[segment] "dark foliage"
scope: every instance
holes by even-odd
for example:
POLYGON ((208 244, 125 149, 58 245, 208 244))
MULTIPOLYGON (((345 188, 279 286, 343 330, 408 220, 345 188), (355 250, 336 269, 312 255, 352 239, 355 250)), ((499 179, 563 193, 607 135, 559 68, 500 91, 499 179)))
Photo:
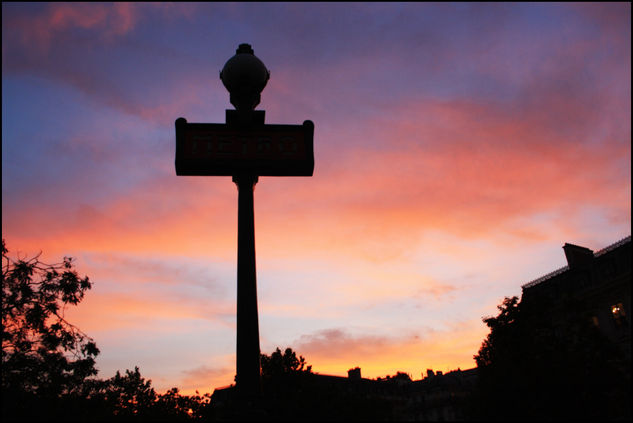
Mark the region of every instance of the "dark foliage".
POLYGON ((146 380, 141 376, 138 366, 132 371, 127 369, 124 376, 118 371, 115 376, 107 380, 94 380, 87 384, 84 397, 88 402, 93 415, 100 416, 105 420, 126 421, 176 421, 193 419, 202 417, 209 402, 209 395, 201 396, 185 396, 180 394, 178 388, 173 388, 163 394, 157 394, 151 384, 151 380, 146 380))
POLYGON ((312 372, 312 366, 308 365, 303 356, 297 354, 290 348, 285 348, 283 355, 278 347, 270 356, 261 354, 262 381, 266 414, 271 421, 353 421, 384 420, 391 416, 391 404, 378 396, 367 395, 360 386, 360 381, 345 380, 333 382, 312 372))
POLYGON ((92 421, 177 421, 203 417, 207 411, 210 395, 184 396, 175 387, 163 394, 157 394, 151 386, 151 381, 143 379, 138 368, 105 380, 96 379, 95 357, 100 353, 95 342, 63 317, 67 305, 77 305, 92 285, 88 277, 81 278, 73 268, 72 259, 65 257, 62 263, 50 265, 39 261, 39 255, 28 260, 10 258, 3 239, 2 249, 2 420, 31 421, 35 420, 92 421))
POLYGON ((478 366, 479 384, 472 403, 472 416, 478 419, 495 420, 622 419, 630 418, 630 364, 617 348, 592 325, 573 303, 565 304, 565 318, 551 319, 545 310, 527 310, 516 297, 506 298, 499 307, 499 316, 485 318, 484 321, 491 331, 483 342, 478 354, 474 356, 478 366))
POLYGON ((404 372, 399 371, 394 375, 388 375, 383 378, 378 376, 377 380, 386 381, 390 381, 397 382, 395 381, 407 382, 411 382, 412 380, 409 374, 404 372))
POLYGON ((48 401, 64 396, 74 396, 85 379, 96 374, 95 357, 100 353, 94 341, 64 319, 65 306, 78 304, 91 287, 88 277, 80 278, 74 269, 70 258, 64 258, 62 263, 50 265, 40 262, 37 256, 29 260, 15 260, 10 259, 3 239, 2 246, 2 384, 3 396, 18 392, 22 395, 33 395, 48 401))
POLYGON ((286 348, 283 355, 278 347, 271 355, 261 354, 260 358, 262 378, 265 380, 270 379, 284 375, 303 372, 310 373, 312 366, 306 366, 305 358, 302 356, 297 357, 296 353, 290 348, 286 348))

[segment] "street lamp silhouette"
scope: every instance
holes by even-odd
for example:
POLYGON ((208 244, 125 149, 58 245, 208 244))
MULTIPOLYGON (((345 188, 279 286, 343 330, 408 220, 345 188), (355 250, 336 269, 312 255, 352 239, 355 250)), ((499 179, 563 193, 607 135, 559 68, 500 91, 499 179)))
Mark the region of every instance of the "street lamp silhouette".
MULTIPOLYGON (((250 172, 242 172, 232 177, 238 189, 238 247, 237 270, 237 334, 236 357, 236 385, 240 393, 251 396, 261 394, 261 376, 256 277, 255 243, 254 236, 254 199, 253 194, 255 185, 258 181, 258 176, 250 172)), ((259 104, 261 92, 267 83, 270 74, 262 62, 255 56, 250 44, 240 44, 234 56, 228 60, 220 73, 220 78, 230 94, 230 102, 238 112, 239 123, 253 122, 253 110, 259 104)), ((227 124, 231 121, 227 113, 227 124)))
POLYGON ((176 138, 176 155, 175 162, 176 174, 180 176, 231 176, 238 189, 238 237, 237 284, 236 388, 241 397, 250 398, 261 396, 261 380, 254 230, 254 209, 253 192, 259 176, 312 176, 314 168, 313 136, 314 124, 307 119, 302 125, 264 124, 265 110, 255 110, 261 99, 261 94, 271 74, 257 57, 249 44, 240 44, 235 55, 227 61, 220 73, 220 78, 230 94, 230 101, 236 110, 226 110, 226 123, 189 123, 182 117, 175 120, 176 138))
POLYGON ((266 68, 261 60, 254 55, 254 51, 249 44, 240 44, 234 56, 228 60, 220 73, 220 78, 230 94, 230 102, 237 110, 244 111, 253 110, 260 102, 261 97, 260 95, 270 77, 270 73, 266 68))

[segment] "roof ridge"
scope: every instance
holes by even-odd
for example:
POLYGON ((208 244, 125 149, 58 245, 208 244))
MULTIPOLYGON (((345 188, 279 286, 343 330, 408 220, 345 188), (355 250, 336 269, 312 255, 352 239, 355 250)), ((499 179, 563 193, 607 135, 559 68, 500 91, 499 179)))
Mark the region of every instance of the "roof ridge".
MULTIPOLYGON (((561 273, 569 269, 568 265, 553 271, 521 286, 522 289, 528 288, 532 287, 561 273)), ((598 257, 623 245, 631 241, 631 235, 630 235, 612 244, 593 253, 594 257, 598 257)))
POLYGON ((521 286, 522 289, 528 288, 538 284, 569 269, 568 265, 553 271, 521 286))
POLYGON ((604 248, 599 250, 594 253, 594 256, 599 256, 604 254, 628 242, 630 242, 631 238, 631 235, 628 236, 604 248))

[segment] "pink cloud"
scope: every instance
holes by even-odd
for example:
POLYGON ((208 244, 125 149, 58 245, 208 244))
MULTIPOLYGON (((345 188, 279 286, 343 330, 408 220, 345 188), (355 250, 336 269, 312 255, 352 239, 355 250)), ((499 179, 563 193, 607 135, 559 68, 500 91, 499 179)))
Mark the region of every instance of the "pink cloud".
POLYGON ((175 176, 163 179, 159 178, 135 188, 101 207, 74 202, 68 207, 42 209, 36 199, 30 200, 12 213, 5 214, 3 221, 3 233, 7 239, 24 249, 31 245, 49 252, 58 252, 60 247, 65 248, 75 245, 83 251, 105 252, 112 251, 161 251, 167 254, 178 251, 183 254, 204 252, 213 254, 215 250, 221 257, 227 245, 236 242, 235 230, 237 223, 237 190, 228 177, 219 182, 201 178, 179 178, 175 176))
POLYGON ((7 28, 7 34, 17 38, 20 42, 41 54, 48 51, 55 39, 64 33, 78 28, 93 31, 98 34, 102 41, 110 41, 115 38, 124 36, 134 30, 138 23, 152 12, 156 11, 166 17, 180 16, 193 17, 198 5, 192 4, 144 3, 117 2, 109 4, 97 3, 68 3, 61 2, 45 4, 38 12, 26 9, 24 13, 14 8, 12 18, 6 22, 7 28))
POLYGON ((626 2, 604 3, 581 2, 568 5, 571 9, 579 14, 590 23, 599 25, 603 31, 611 35, 616 35, 623 41, 630 41, 631 19, 631 4, 626 2))
MULTIPOLYGON (((273 254, 307 253, 335 249, 352 254, 377 248, 370 254, 379 255, 402 248, 423 230, 441 230, 472 238, 503 229, 533 240, 533 231, 516 226, 516 222, 528 222, 531 215, 550 213, 569 223, 585 206, 602 208, 617 220, 630 215, 630 165, 625 163, 631 152, 626 133, 609 134, 598 140, 579 140, 532 123, 540 119, 540 111, 517 115, 503 110, 502 106, 453 101, 410 104, 395 110, 392 118, 385 117, 356 132, 355 136, 370 142, 382 140, 390 145, 389 149, 356 148, 323 152, 313 178, 261 178, 255 190, 257 238, 273 254)), ((237 191, 229 179, 165 176, 140 185, 98 209, 89 205, 74 204, 75 209, 42 210, 35 199, 9 215, 11 225, 4 226, 9 233, 62 245, 81 245, 87 250, 105 251, 112 248, 134 251, 153 249, 167 251, 204 251, 226 257, 234 255, 237 191)))
POLYGON ((182 61, 182 52, 171 50, 165 45, 159 49, 133 42, 126 45, 126 49, 139 49, 163 65, 153 65, 161 71, 145 84, 157 79, 164 79, 169 72, 180 71, 179 83, 162 84, 160 89, 147 89, 140 93, 141 99, 135 98, 130 86, 124 86, 138 76, 129 76, 137 70, 120 69, 124 62, 119 50, 126 37, 153 14, 157 13, 168 21, 176 17, 191 18, 198 5, 139 3, 50 3, 42 6, 38 11, 13 9, 11 18, 2 21, 7 30, 3 32, 3 73, 35 74, 71 85, 98 102, 126 113, 162 125, 172 125, 175 119, 192 108, 203 109, 209 94, 199 89, 208 84, 208 71, 192 67, 189 75, 183 76, 183 67, 165 66, 165 57, 172 57, 172 63, 182 61), (92 54, 95 49, 103 49, 105 64, 96 62, 92 54), (67 45, 73 45, 69 51, 67 45))
POLYGON ((41 23, 44 28, 48 27, 48 31, 62 31, 77 27, 87 29, 94 29, 105 30, 107 34, 121 35, 127 33, 134 25, 136 18, 133 11, 133 5, 129 3, 117 3, 110 5, 102 5, 104 4, 93 5, 86 3, 73 4, 71 3, 61 3, 59 4, 51 4, 47 15, 44 16, 41 23))
POLYGON ((478 350, 487 331, 484 325, 478 319, 467 322, 455 323, 443 330, 421 330, 417 333, 390 336, 374 335, 353 335, 342 329, 329 329, 301 337, 293 343, 292 348, 299 354, 304 356, 309 364, 313 365, 313 371, 324 374, 345 375, 347 370, 357 366, 361 367, 363 377, 373 378, 396 374, 397 370, 407 372, 415 379, 419 379, 422 372, 429 368, 446 371, 458 368, 466 369, 476 367, 472 357, 478 350))
POLYGON ((80 305, 66 309, 65 314, 68 320, 76 324, 85 332, 98 339, 98 333, 117 331, 133 332, 141 329, 145 332, 155 330, 165 334, 182 330, 187 321, 202 319, 211 321, 226 327, 226 317, 235 315, 234 304, 230 302, 215 301, 212 299, 174 298, 167 295, 140 293, 133 288, 133 284, 128 284, 128 292, 122 293, 95 292, 87 295, 80 305))
POLYGON ((46 54, 57 37, 64 32, 77 28, 98 31, 104 39, 109 39, 122 36, 132 30, 138 18, 135 5, 130 3, 101 4, 81 3, 50 3, 38 14, 27 15, 19 13, 6 23, 12 39, 18 39, 24 46, 28 46, 32 53, 41 54, 46 54))
POLYGON ((347 333, 341 329, 327 329, 312 335, 304 335, 296 341, 296 349, 303 355, 307 355, 314 356, 313 360, 317 357, 324 357, 330 355, 334 356, 339 360, 344 357, 353 358, 382 355, 385 347, 391 342, 388 338, 380 336, 365 336, 355 337, 347 333))

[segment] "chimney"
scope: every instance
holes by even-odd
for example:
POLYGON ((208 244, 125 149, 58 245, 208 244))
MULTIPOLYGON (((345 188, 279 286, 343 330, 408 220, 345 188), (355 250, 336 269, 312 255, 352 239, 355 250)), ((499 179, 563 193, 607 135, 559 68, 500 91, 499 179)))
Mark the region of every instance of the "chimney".
POLYGON ((361 369, 358 367, 351 369, 348 370, 348 379, 353 380, 360 380, 361 378, 361 369))
POLYGON ((563 247, 568 264, 570 269, 584 266, 591 263, 594 257, 593 251, 587 248, 579 246, 572 244, 566 243, 563 247))

